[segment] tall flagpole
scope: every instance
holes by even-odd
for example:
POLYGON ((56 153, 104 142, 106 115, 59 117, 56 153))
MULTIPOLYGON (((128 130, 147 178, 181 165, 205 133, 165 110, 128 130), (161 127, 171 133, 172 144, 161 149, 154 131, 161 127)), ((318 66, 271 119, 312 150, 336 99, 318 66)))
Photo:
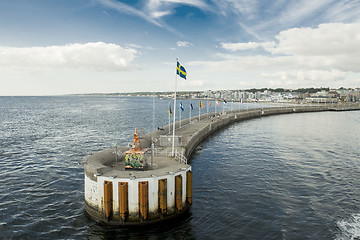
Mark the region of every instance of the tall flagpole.
MULTIPOLYGON (((175 71, 175 85, 174 102, 174 107, 173 124, 173 131, 172 148, 172 156, 175 156, 175 127, 176 123, 175 125, 176 117, 176 98, 177 92, 176 94, 177 86, 177 71, 175 71)), ((177 63, 178 59, 176 59, 176 65, 177 67, 177 63)))
POLYGON ((190 107, 189 105, 190 111, 189 110, 190 114, 190 124, 191 122, 191 110, 192 112, 191 105, 192 107, 191 103, 192 105, 191 100, 190 98, 190 107))
POLYGON ((207 98, 207 115, 209 112, 209 102, 207 98))
POLYGON ((217 100, 215 98, 215 115, 217 115, 217 100))
MULTIPOLYGON (((179 126, 181 129, 181 123, 182 117, 181 116, 182 110, 179 106, 179 115, 180 119, 179 124, 180 124, 179 126)), ((181 102, 180 101, 180 103, 181 103, 181 102)))
POLYGON ((153 95, 153 112, 152 121, 153 119, 152 123, 153 133, 155 130, 155 95, 153 95))
POLYGON ((169 135, 171 132, 171 125, 170 127, 171 123, 171 113, 170 115, 171 105, 169 101, 169 118, 168 116, 169 120, 168 118, 169 122, 169 135))
POLYGON ((200 122, 200 118, 201 104, 201 100, 199 103, 199 120, 200 122))

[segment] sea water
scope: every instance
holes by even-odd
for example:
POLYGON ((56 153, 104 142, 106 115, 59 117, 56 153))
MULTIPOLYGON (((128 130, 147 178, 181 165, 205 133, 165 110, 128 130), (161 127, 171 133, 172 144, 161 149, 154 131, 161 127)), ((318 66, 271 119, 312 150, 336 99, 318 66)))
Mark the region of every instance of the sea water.
MULTIPOLYGON (((360 111, 289 114, 259 118, 236 123, 212 135, 202 143, 190 160, 193 170, 193 203, 190 216, 174 223, 142 228, 116 228, 98 225, 86 216, 84 209, 84 178, 83 167, 79 163, 86 154, 112 147, 115 143, 121 146, 129 144, 136 126, 143 134, 168 124, 169 100, 155 98, 102 96, 56 96, 52 97, 0 97, 0 238, 7 239, 223 239, 360 239, 360 111)), ((260 107, 256 104, 226 103, 224 110, 260 107)), ((190 117, 190 100, 181 100, 184 106, 181 118, 190 117)), ((198 101, 192 100, 193 107, 192 116, 199 115, 198 101)), ((213 102, 208 111, 215 111, 213 102)), ((205 108, 199 110, 206 114, 205 108)), ((222 111, 222 106, 216 110, 222 111)))

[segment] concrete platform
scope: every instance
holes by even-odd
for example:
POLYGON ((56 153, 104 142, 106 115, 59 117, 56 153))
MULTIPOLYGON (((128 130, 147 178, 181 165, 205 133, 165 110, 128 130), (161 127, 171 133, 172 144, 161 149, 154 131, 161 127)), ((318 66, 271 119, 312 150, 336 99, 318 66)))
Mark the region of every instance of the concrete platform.
POLYGON ((142 170, 125 170, 125 153, 130 147, 119 147, 94 153, 85 157, 82 161, 85 173, 85 200, 87 211, 91 217, 98 221, 115 225, 156 222, 160 219, 169 218, 183 214, 184 210, 189 208, 192 200, 191 166, 186 163, 200 142, 214 132, 233 123, 249 119, 282 114, 311 112, 330 111, 341 111, 360 110, 360 105, 333 105, 327 106, 321 105, 307 106, 298 105, 289 107, 240 110, 206 114, 186 119, 175 123, 178 143, 175 148, 176 156, 170 156, 172 149, 171 144, 164 144, 160 140, 172 140, 172 134, 173 124, 164 126, 162 130, 157 130, 140 137, 142 148, 148 150, 147 166, 142 170), (140 190, 142 183, 149 184, 144 194, 147 199, 145 205, 141 203, 143 196, 140 190), (121 195, 120 188, 124 183, 128 186, 125 198, 121 195), (166 181, 165 193, 160 191, 160 185, 162 181, 166 181), (111 193, 106 193, 105 184, 111 184, 111 193), (123 209, 122 205, 123 197, 127 203, 127 209, 123 209), (154 152, 150 152, 152 140, 154 144, 154 152), (145 210, 146 219, 142 218, 145 210), (153 157, 151 166, 151 154, 153 157), (119 185, 119 190, 115 187, 119 185))

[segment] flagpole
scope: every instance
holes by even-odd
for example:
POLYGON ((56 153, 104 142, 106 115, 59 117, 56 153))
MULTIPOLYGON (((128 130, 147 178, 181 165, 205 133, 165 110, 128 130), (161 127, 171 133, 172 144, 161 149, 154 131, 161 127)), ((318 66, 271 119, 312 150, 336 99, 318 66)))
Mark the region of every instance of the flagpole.
POLYGON ((209 112, 209 102, 207 98, 207 116, 209 112))
POLYGON ((155 95, 153 95, 153 132, 151 140, 151 166, 153 166, 154 152, 154 139, 155 123, 155 95))
MULTIPOLYGON (((174 107, 173 124, 173 131, 172 148, 172 156, 176 155, 175 154, 175 127, 176 123, 175 125, 176 117, 175 119, 176 113, 176 99, 177 95, 176 97, 177 92, 176 94, 177 86, 177 73, 175 70, 175 84, 174 101, 174 107)), ((177 58, 176 61, 176 65, 178 61, 178 60, 177 58)))
POLYGON ((169 101, 169 118, 168 116, 169 120, 169 135, 171 132, 171 125, 170 127, 171 121, 171 114, 170 113, 171 105, 169 101))
POLYGON ((200 122, 200 118, 201 104, 201 100, 199 103, 199 120, 200 122))
POLYGON ((182 117, 181 116, 182 110, 179 106, 180 110, 179 108, 180 117, 180 121, 179 122, 180 126, 179 126, 181 129, 181 123, 182 117))
POLYGON ((153 117, 152 121, 153 119, 152 123, 153 133, 155 130, 155 95, 153 95, 153 114, 152 119, 153 117))
POLYGON ((192 112, 191 106, 192 102, 191 104, 191 100, 190 98, 190 103, 189 108, 190 112, 189 110, 190 118, 190 124, 191 122, 191 110, 192 112))
POLYGON ((217 100, 215 98, 215 117, 217 114, 217 100))

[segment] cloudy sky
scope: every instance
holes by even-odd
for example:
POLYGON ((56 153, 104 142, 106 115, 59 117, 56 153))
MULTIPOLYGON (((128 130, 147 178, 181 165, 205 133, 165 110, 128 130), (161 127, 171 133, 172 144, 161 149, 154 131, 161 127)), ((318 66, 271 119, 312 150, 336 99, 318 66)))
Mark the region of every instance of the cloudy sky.
POLYGON ((107 92, 174 91, 176 59, 185 67, 188 73, 188 80, 178 79, 178 90, 207 90, 261 88, 266 87, 276 88, 327 87, 360 87, 360 1, 355 0, 164 0, 16 0, 0 0, 0 95, 50 95, 80 93, 107 92))

